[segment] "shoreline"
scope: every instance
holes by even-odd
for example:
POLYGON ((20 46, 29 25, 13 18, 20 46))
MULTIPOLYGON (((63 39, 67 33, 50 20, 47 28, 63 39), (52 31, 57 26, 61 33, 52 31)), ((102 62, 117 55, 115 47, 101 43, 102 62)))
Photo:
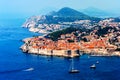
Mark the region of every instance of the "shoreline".
POLYGON ((23 52, 30 54, 35 54, 48 56, 52 56, 65 57, 76 57, 80 56, 79 52, 78 52, 75 50, 51 50, 41 49, 37 49, 30 47, 29 47, 24 44, 25 45, 23 45, 19 48, 22 49, 23 52))
MULTIPOLYGON (((31 45, 30 47, 29 40, 33 39, 31 38, 33 37, 29 38, 26 38, 22 40, 24 43, 21 47, 20 47, 22 51, 29 54, 29 53, 32 54, 44 55, 49 56, 53 56, 68 57, 77 57, 81 55, 85 54, 93 56, 120 56, 120 52, 118 51, 109 52, 105 49, 97 50, 99 49, 90 50, 92 49, 83 49, 69 50, 65 49, 67 50, 59 50, 51 49, 53 50, 49 49, 43 49, 33 48, 31 45)), ((42 36, 39 36, 39 38, 43 38, 48 34, 46 34, 42 36)))

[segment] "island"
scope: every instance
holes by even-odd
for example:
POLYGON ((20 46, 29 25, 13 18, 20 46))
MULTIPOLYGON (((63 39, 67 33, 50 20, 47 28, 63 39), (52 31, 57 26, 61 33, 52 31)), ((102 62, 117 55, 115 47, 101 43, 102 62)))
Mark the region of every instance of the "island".
POLYGON ((43 36, 37 36, 29 38, 23 39, 24 43, 21 47, 22 51, 28 53, 44 55, 53 56, 72 57, 76 57, 81 55, 83 54, 87 54, 95 56, 120 56, 120 18, 108 18, 100 19, 102 18, 91 17, 75 10, 68 8, 64 8, 60 10, 60 11, 52 13, 48 15, 38 19, 38 17, 33 19, 34 20, 28 20, 24 25, 24 26, 29 28, 31 31, 36 32, 40 32, 47 33, 43 36))

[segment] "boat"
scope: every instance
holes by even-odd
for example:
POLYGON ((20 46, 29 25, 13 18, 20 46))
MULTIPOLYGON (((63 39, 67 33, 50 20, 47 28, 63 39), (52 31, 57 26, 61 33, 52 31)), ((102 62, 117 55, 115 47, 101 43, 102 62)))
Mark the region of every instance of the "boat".
POLYGON ((88 60, 90 57, 91 56, 88 56, 88 60))
POLYGON ((99 62, 100 61, 95 62, 98 64, 99 62))
POLYGON ((96 65, 94 64, 90 66, 91 69, 95 69, 96 67, 96 65))
POLYGON ((33 68, 29 68, 24 70, 22 71, 33 71, 35 69, 33 68))
POLYGON ((74 70, 76 69, 69 71, 69 73, 79 73, 79 70, 74 70))
POLYGON ((74 68, 74 63, 72 58, 71 66, 69 72, 70 73, 79 73, 79 70, 78 70, 74 68))

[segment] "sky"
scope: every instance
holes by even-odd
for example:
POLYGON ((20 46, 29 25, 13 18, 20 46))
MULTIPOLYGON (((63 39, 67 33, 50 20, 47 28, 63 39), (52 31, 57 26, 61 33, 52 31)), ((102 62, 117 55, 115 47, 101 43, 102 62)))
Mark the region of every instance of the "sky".
POLYGON ((0 18, 23 18, 35 15, 45 14, 46 13, 53 10, 57 10, 63 7, 70 7, 74 9, 81 10, 79 9, 84 9, 90 7, 98 8, 104 10, 113 12, 118 13, 120 13, 120 0, 0 0, 0 18))

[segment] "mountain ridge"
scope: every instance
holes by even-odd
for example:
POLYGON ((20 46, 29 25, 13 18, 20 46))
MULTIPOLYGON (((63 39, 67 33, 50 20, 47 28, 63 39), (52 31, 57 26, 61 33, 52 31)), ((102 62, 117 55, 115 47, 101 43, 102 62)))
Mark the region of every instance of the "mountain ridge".
POLYGON ((92 20, 96 21, 100 18, 94 17, 92 17, 85 14, 74 9, 67 7, 63 7, 65 8, 62 8, 56 12, 57 11, 53 11, 49 13, 46 15, 47 17, 52 16, 55 18, 53 19, 57 19, 63 22, 62 20, 66 20, 64 21, 69 22, 77 20, 92 20))

